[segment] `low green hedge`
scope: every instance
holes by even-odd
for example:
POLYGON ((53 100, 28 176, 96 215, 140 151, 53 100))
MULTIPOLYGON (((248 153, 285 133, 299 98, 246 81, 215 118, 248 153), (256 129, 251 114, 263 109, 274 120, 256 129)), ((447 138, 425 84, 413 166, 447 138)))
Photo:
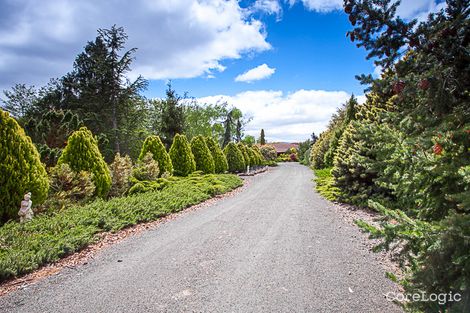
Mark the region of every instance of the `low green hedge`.
POLYGON ((117 198, 107 201, 100 199, 83 206, 74 206, 52 215, 39 215, 30 222, 23 224, 12 222, 7 223, 0 228, 0 282, 12 277, 30 272, 47 263, 54 262, 67 255, 77 251, 96 241, 98 233, 108 231, 114 232, 129 226, 144 222, 148 222, 178 211, 206 200, 216 195, 224 193, 242 185, 242 181, 238 176, 227 174, 210 175, 196 175, 171 181, 164 189, 117 198))

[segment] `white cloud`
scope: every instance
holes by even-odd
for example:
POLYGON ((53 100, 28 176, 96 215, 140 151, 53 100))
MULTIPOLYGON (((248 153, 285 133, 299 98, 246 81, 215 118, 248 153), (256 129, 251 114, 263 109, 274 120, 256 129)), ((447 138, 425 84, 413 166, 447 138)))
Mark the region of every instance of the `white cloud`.
MULTIPOLYGON (((397 10, 397 15, 405 19, 410 19, 417 18, 421 20, 427 17, 428 13, 435 12, 440 8, 445 7, 445 2, 438 3, 438 0, 402 0, 397 10)), ((325 13, 337 10, 343 10, 343 0, 285 0, 291 7, 297 3, 301 3, 305 8, 309 10, 314 11, 325 13)))
POLYGON ((292 6, 295 2, 302 2, 304 6, 308 9, 312 11, 324 12, 328 12, 336 10, 341 10, 343 6, 343 0, 289 0, 289 2, 292 6))
POLYGON ((239 59, 246 53, 258 52, 270 49, 262 22, 253 18, 251 10, 241 8, 237 0, 181 0, 163 1, 141 0, 136 1, 52 0, 35 1, 31 0, 17 0, 15 1, 1 1, 0 6, 0 86, 11 85, 18 82, 43 84, 51 77, 58 77, 70 70, 75 56, 81 52, 87 41, 95 39, 97 28, 109 28, 114 24, 124 27, 129 37, 128 48, 138 47, 133 73, 143 74, 148 79, 187 78, 210 75, 225 69, 221 62, 225 59, 239 59))
POLYGON ((249 70, 242 74, 238 75, 235 79, 235 81, 240 82, 247 82, 249 83, 258 80, 260 80, 268 78, 273 75, 276 69, 274 68, 270 68, 267 64, 263 64, 249 70))
POLYGON ((268 14, 273 14, 279 16, 281 15, 282 9, 280 4, 278 0, 256 0, 252 8, 254 10, 256 10, 264 12, 268 14))
MULTIPOLYGON (((241 109, 244 114, 253 118, 246 128, 246 134, 258 137, 261 129, 264 128, 268 141, 302 141, 308 139, 311 133, 315 132, 317 135, 325 129, 332 114, 344 103, 350 98, 350 94, 344 91, 306 90, 302 89, 289 94, 285 94, 281 91, 265 90, 243 92, 233 96, 220 95, 201 98, 197 100, 202 103, 216 103, 219 101, 224 101, 241 109)), ((361 103, 365 101, 365 96, 359 96, 357 100, 361 103)))

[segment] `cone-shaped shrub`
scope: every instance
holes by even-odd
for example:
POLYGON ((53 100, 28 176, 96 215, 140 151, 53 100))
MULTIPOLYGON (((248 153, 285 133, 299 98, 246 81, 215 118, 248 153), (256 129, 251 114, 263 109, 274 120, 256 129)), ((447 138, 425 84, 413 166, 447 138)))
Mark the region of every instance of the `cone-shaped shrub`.
POLYGON ((209 149, 203 136, 195 136, 191 141, 191 150, 195 159, 196 166, 196 170, 201 171, 206 174, 211 174, 215 173, 215 166, 213 158, 211 153, 209 149))
POLYGON ((258 163, 258 165, 262 165, 265 160, 265 159, 262 153, 261 152, 260 148, 258 146, 254 145, 252 148, 256 156, 258 163))
POLYGON ((334 132, 328 129, 320 135, 319 139, 316 141, 312 147, 310 157, 310 161, 314 169, 321 169, 326 167, 324 157, 329 149, 329 145, 334 132))
POLYGON ((110 166, 111 175, 112 179, 112 186, 109 195, 112 197, 118 197, 123 196, 127 192, 130 187, 130 180, 132 176, 133 166, 131 158, 127 155, 123 157, 118 153, 117 153, 112 164, 110 166))
POLYGON ((213 138, 209 137, 207 138, 206 139, 206 143, 211 153, 214 160, 215 168, 215 172, 218 173, 225 173, 228 169, 228 167, 227 160, 219 145, 213 138))
POLYGON ((353 121, 346 128, 341 138, 336 155, 332 172, 335 182, 335 186, 341 190, 338 197, 341 201, 363 206, 367 206, 369 200, 371 199, 383 202, 391 197, 391 192, 386 185, 391 183, 396 175, 392 175, 385 181, 381 180, 385 175, 386 158, 393 154, 396 146, 398 146, 397 139, 401 135, 397 132, 393 131, 386 125, 381 125, 364 121, 360 122, 353 121), (376 142, 393 143, 397 145, 377 145, 376 142))
POLYGON ((174 137, 172 145, 169 152, 170 156, 173 166, 174 174, 177 176, 187 176, 196 170, 196 164, 189 144, 185 135, 178 134, 174 137))
POLYGON ((237 145, 242 154, 244 162, 245 167, 246 169, 246 166, 250 165, 251 161, 250 162, 250 157, 248 153, 245 145, 240 142, 236 144, 237 145))
POLYGON ((252 149, 251 147, 246 147, 246 150, 248 154, 250 159, 250 164, 248 165, 253 166, 258 165, 258 161, 256 155, 252 149))
POLYGON ((162 142, 158 136, 148 136, 144 142, 139 158, 140 162, 148 152, 152 153, 154 160, 158 162, 159 166, 160 175, 167 173, 171 175, 173 172, 173 168, 171 160, 169 155, 164 146, 162 142))
POLYGON ((233 173, 236 172, 243 172, 245 169, 245 163, 243 155, 239 148, 235 143, 231 142, 224 148, 224 153, 226 157, 228 165, 228 170, 233 173))
POLYGON ((110 189, 112 181, 110 171, 98 147, 97 141, 91 132, 85 126, 76 131, 68 138, 67 146, 64 149, 62 154, 58 161, 59 165, 64 163, 69 165, 74 172, 86 171, 93 173, 93 181, 96 187, 96 195, 100 197, 105 197, 110 189))
POLYGON ((38 152, 31 140, 24 131, 12 117, 6 112, 0 110, 0 223, 16 217, 22 200, 25 193, 29 192, 33 193, 31 199, 35 205, 44 201, 48 193, 49 185, 47 174, 43 165, 40 161, 40 157, 38 152))

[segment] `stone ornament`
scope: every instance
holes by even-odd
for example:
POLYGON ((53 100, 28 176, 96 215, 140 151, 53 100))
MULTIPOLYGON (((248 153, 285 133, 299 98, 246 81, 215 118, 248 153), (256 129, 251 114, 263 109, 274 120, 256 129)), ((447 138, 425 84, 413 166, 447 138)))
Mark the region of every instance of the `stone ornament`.
POLYGON ((18 213, 20 217, 20 223, 23 223, 32 220, 34 214, 32 210, 32 208, 31 193, 29 192, 24 195, 24 200, 21 201, 21 207, 18 213))

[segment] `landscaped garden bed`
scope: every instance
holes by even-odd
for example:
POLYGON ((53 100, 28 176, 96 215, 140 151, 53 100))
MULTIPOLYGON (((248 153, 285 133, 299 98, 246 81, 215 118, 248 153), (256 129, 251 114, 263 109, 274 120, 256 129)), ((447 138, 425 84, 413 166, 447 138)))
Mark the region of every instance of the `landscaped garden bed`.
POLYGON ((30 272, 45 264, 50 263, 75 252, 98 240, 98 234, 109 231, 113 232, 139 223, 152 221, 204 201, 215 196, 229 191, 242 185, 242 180, 235 175, 227 174, 210 175, 196 175, 188 177, 175 178, 162 190, 137 194, 119 198, 114 198, 108 201, 98 199, 85 205, 75 205, 58 212, 50 214, 42 214, 36 217, 31 222, 21 224, 14 221, 9 222, 0 227, 0 282, 16 276, 30 272))

